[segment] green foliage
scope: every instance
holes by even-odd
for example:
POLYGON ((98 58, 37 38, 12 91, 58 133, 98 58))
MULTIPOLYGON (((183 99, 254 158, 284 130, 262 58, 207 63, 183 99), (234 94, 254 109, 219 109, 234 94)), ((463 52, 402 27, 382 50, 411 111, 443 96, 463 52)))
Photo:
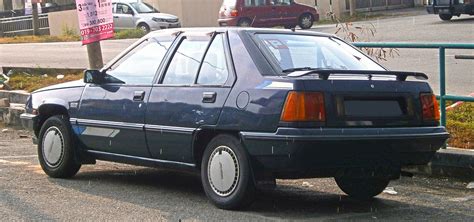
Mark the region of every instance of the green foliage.
POLYGON ((25 90, 29 92, 48 86, 56 84, 80 79, 83 77, 82 72, 78 73, 69 73, 64 75, 64 78, 60 79, 56 79, 58 74, 51 73, 42 75, 35 75, 24 73, 15 73, 10 76, 9 86, 10 86, 12 90, 25 90))
POLYGON ((136 38, 140 38, 146 35, 146 34, 143 30, 137 29, 129 29, 125 30, 122 30, 115 33, 114 38, 115 39, 125 39, 136 38))
POLYGON ((62 28, 62 35, 65 36, 74 36, 79 38, 79 35, 75 29, 68 26, 69 25, 64 25, 62 28))
POLYGON ((447 144, 452 147, 471 149, 474 149, 474 103, 470 102, 466 102, 461 105, 451 110, 447 111, 447 128, 451 136, 447 144))

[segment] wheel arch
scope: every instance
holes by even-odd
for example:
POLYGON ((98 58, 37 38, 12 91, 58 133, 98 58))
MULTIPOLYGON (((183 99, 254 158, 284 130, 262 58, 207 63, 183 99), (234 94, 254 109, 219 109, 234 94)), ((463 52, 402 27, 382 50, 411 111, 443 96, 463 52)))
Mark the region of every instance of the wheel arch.
POLYGON ((39 132, 43 124, 46 120, 52 116, 59 115, 64 115, 68 117, 69 117, 68 106, 66 102, 62 100, 56 99, 52 99, 54 100, 46 100, 43 104, 38 107, 38 111, 39 115, 38 123, 35 129, 34 128, 35 135, 39 136, 39 132))
POLYGON ((237 139, 241 139, 240 134, 238 131, 232 130, 227 130, 205 129, 198 129, 193 138, 192 150, 193 158, 196 164, 196 169, 200 169, 203 154, 207 146, 212 139, 218 135, 227 134, 227 135, 231 135, 237 138, 237 139))

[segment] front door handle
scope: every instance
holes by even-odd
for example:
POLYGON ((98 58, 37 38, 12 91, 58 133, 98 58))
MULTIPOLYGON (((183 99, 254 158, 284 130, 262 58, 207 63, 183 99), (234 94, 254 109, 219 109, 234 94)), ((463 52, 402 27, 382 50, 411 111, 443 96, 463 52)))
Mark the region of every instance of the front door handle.
POLYGON ((205 92, 204 91, 203 96, 202 102, 205 103, 214 103, 216 101, 217 93, 215 92, 205 92))
POLYGON ((143 101, 145 96, 145 91, 134 91, 133 97, 133 101, 143 101))

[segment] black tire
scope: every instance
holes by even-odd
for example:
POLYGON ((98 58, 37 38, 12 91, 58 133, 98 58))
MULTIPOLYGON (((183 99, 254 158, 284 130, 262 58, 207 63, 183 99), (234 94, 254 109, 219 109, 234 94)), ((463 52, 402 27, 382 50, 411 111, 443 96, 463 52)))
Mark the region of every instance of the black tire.
POLYGON ((389 179, 385 178, 356 178, 340 177, 335 179, 336 183, 342 191, 351 197, 358 199, 365 200, 371 199, 381 193, 386 188, 390 181, 389 179))
POLYGON ((306 14, 301 15, 298 21, 298 23, 301 29, 309 29, 313 26, 314 22, 314 16, 308 13, 304 13, 306 14))
POLYGON ((143 23, 140 23, 137 27, 137 29, 141 30, 146 33, 149 33, 150 32, 150 28, 147 24, 143 23))
POLYGON ((243 18, 239 20, 237 24, 237 26, 242 27, 250 27, 251 25, 251 20, 248 18, 243 18))
POLYGON ((439 14, 440 19, 444 21, 448 21, 452 19, 453 15, 449 14, 439 14))
POLYGON ((247 153, 239 140, 233 136, 224 134, 223 135, 219 135, 212 139, 204 152, 201 165, 201 178, 203 187, 206 194, 213 204, 222 209, 238 209, 249 205, 254 201, 255 187, 247 153), (214 172, 220 172, 217 174, 220 178, 219 184, 214 184, 212 181, 215 176, 211 176, 213 168, 214 172), (223 168, 229 169, 228 166, 233 165, 236 170, 224 176, 227 171, 223 171, 223 168), (227 187, 223 185, 227 190, 221 190, 218 186, 226 183, 224 177, 228 178, 227 184, 232 184, 227 187), (216 171, 216 168, 211 166, 219 166, 219 171, 216 171), (215 157, 219 157, 218 160, 213 161, 215 157), (222 157, 227 156, 227 159, 222 157), (232 160, 230 162, 225 160, 232 160))
POLYGON ((40 164, 44 172, 49 176, 55 178, 69 178, 75 175, 79 171, 81 164, 77 162, 75 157, 76 153, 76 145, 69 121, 67 117, 63 115, 56 115, 58 116, 53 116, 47 119, 42 126, 39 134, 38 147, 38 156, 40 164), (57 141, 61 141, 59 147, 53 145, 57 145, 57 141), (50 149, 46 155, 46 149, 50 149))

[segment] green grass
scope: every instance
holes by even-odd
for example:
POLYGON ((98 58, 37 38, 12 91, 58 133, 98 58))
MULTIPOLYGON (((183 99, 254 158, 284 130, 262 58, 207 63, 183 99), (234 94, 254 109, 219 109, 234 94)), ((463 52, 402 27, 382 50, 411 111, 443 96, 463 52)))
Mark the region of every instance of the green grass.
POLYGON ((22 73, 15 73, 11 75, 8 84, 12 90, 24 90, 30 92, 48 86, 52 85, 81 79, 83 76, 82 71, 78 73, 70 73, 64 74, 64 78, 58 80, 56 76, 60 74, 53 73, 45 74, 48 76, 40 75, 34 75, 22 73))
MULTIPOLYGON (((81 37, 73 30, 65 28, 61 36, 55 36, 45 35, 35 36, 31 35, 25 36, 3 37, 0 38, 0 44, 28 43, 33 43, 56 42, 65 42, 80 41, 81 37)), ((135 29, 131 29, 129 30, 123 30, 116 32, 113 39, 127 39, 140 38, 147 34, 141 30, 135 29)))
POLYGON ((451 147, 461 148, 468 149, 474 149, 474 102, 466 102, 461 105, 451 110, 447 111, 447 129, 451 136, 447 144, 451 147))

